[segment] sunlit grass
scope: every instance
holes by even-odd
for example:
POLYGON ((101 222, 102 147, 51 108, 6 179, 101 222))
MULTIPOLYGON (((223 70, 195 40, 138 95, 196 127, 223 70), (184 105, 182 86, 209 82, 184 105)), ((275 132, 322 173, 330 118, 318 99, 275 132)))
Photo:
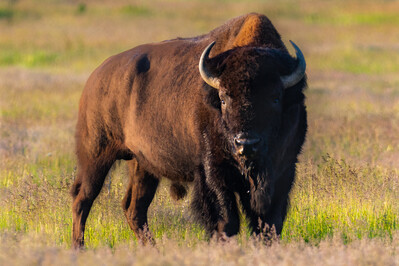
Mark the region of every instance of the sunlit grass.
MULTIPOLYGON (((202 5, 196 2, 189 4, 185 2, 175 2, 168 4, 130 4, 98 5, 91 3, 84 5, 62 5, 62 13, 56 4, 50 1, 45 4, 46 8, 38 9, 33 6, 29 2, 4 8, 6 15, 8 10, 15 12, 32 12, 38 14, 32 21, 32 16, 25 16, 25 20, 20 19, 6 27, 14 27, 18 30, 13 33, 12 46, 8 37, 0 39, 0 46, 5 45, 0 51, 0 66, 21 66, 33 68, 53 67, 64 68, 71 66, 78 69, 93 68, 95 64, 87 64, 87 61, 94 61, 97 65, 109 55, 119 52, 145 41, 150 31, 159 34, 151 37, 147 41, 159 41, 163 38, 173 38, 181 35, 192 36, 203 33, 225 20, 213 14, 208 8, 213 8, 213 4, 209 2, 202 5), (163 37, 159 35, 168 31, 164 22, 175 19, 180 24, 172 25, 175 34, 171 33, 163 37), (51 32, 52 36, 48 34, 48 27, 41 29, 40 25, 51 23, 62 29, 59 33, 51 32), (110 25, 114 25, 111 39, 105 33, 103 23, 105 18, 110 25), (87 23, 86 35, 76 34, 74 27, 87 23), (190 35, 181 24, 185 22, 178 20, 183 18, 189 23, 191 28, 196 30, 190 35), (26 36, 30 37, 29 50, 26 49, 26 36), (24 28, 34 27, 35 31, 27 32, 24 28), (72 24, 70 28, 64 26, 69 20, 72 24), (186 8, 183 13, 178 13, 179 8, 186 8), (34 34, 39 34, 40 38, 35 39, 34 34), (126 25, 120 30, 117 25, 126 25), (140 30, 135 29, 139 24, 140 30), (140 35, 140 39, 135 38, 140 35)), ((399 60, 397 51, 395 47, 376 46, 360 46, 356 43, 349 43, 344 40, 352 37, 353 32, 347 32, 344 36, 338 32, 357 28, 361 32, 367 31, 370 26, 378 32, 382 26, 392 27, 399 23, 399 19, 394 8, 390 12, 381 11, 381 9, 356 11, 356 5, 347 7, 339 5, 330 10, 328 3, 325 8, 321 8, 316 11, 309 5, 303 5, 301 9, 296 9, 290 1, 275 5, 258 1, 250 1, 247 7, 248 11, 256 11, 267 14, 272 17, 283 22, 287 20, 302 22, 302 27, 312 29, 308 24, 325 27, 330 27, 336 45, 336 49, 329 49, 308 58, 309 65, 325 70, 331 69, 344 72, 373 74, 394 73, 399 71, 399 60)), ((230 13, 235 13, 234 5, 241 8, 241 1, 237 1, 231 7, 230 13)), ((231 17, 226 10, 222 15, 227 19, 231 17)))
POLYGON ((341 47, 336 46, 336 48, 328 51, 328 53, 318 54, 313 57, 314 62, 314 66, 324 70, 333 70, 358 74, 380 74, 395 73, 399 72, 399 54, 396 49, 372 46, 366 47, 359 46, 341 47))
POLYGON ((352 12, 347 12, 340 9, 332 12, 329 9, 329 12, 325 12, 321 11, 316 13, 312 13, 305 16, 304 19, 306 23, 317 24, 324 24, 344 26, 354 26, 358 25, 373 26, 381 26, 386 25, 390 26, 395 25, 399 25, 399 18, 396 12, 390 12, 387 10, 384 12, 370 12, 370 11, 362 13, 352 12))
MULTIPOLYGON (((398 196, 395 189, 398 184, 397 173, 381 169, 363 168, 354 169, 344 161, 340 162, 330 157, 326 157, 324 162, 316 166, 305 164, 299 168, 296 186, 291 196, 291 206, 282 236, 284 242, 303 240, 307 242, 316 243, 334 236, 340 236, 347 242, 364 238, 385 237, 392 238, 395 231, 399 229, 399 215, 398 196)), ((9 170, 2 174, 1 187, 6 193, 6 203, 0 211, 0 227, 6 231, 23 233, 34 232, 40 235, 45 235, 49 243, 71 246, 70 237, 71 229, 69 188, 75 175, 75 160, 68 155, 63 157, 54 157, 48 156, 37 159, 34 163, 22 166, 22 170, 13 172, 9 170)), ((87 224, 87 247, 92 248, 102 246, 112 247, 118 244, 136 240, 125 220, 121 206, 127 183, 124 165, 115 168, 105 183, 104 188, 89 217, 87 224)), ((185 242, 196 243, 207 239, 203 228, 191 221, 188 208, 189 200, 175 203, 168 197, 168 188, 165 182, 160 188, 149 212, 150 229, 157 240, 166 237, 185 242)), ((242 237, 248 237, 247 229, 243 228, 242 237)))
POLYGON ((16 52, 2 52, 0 59, 0 67, 1 65, 5 66, 14 65, 29 67, 42 67, 47 65, 51 65, 55 64, 58 56, 56 53, 46 52, 48 51, 41 51, 39 50, 29 54, 20 53, 16 52))
POLYGON ((148 7, 141 5, 128 5, 121 8, 120 7, 120 12, 123 14, 130 16, 146 16, 151 15, 151 11, 148 7))
MULTIPOLYGON (((137 241, 126 221, 121 206, 128 180, 125 163, 117 164, 105 182, 103 190, 94 205, 87 222, 86 239, 88 251, 85 255, 96 261, 97 256, 105 256, 110 261, 117 252, 125 255, 127 261, 134 262, 131 256, 139 255, 140 262, 187 262, 196 263, 203 254, 213 254, 208 262, 237 260, 239 265, 256 264, 263 262, 258 255, 262 254, 280 261, 289 255, 306 262, 305 256, 297 258, 302 253, 322 259, 338 260, 334 254, 345 253, 351 265, 350 254, 357 254, 357 250, 370 254, 376 250, 381 254, 386 254, 385 261, 376 255, 369 260, 389 264, 397 255, 399 220, 399 180, 398 176, 399 140, 396 135, 399 130, 399 60, 397 26, 399 22, 396 12, 399 8, 395 3, 366 1, 369 5, 353 1, 323 1, 315 2, 299 1, 300 5, 293 5, 294 1, 273 2, 265 1, 191 1, 117 2, 109 1, 77 3, 47 0, 41 5, 29 0, 0 3, 0 251, 0 264, 5 251, 10 260, 15 247, 20 247, 29 261, 37 262, 35 255, 42 259, 52 253, 43 246, 57 247, 56 255, 74 263, 83 257, 63 253, 71 246, 71 232, 72 228, 70 187, 76 175, 76 159, 74 153, 74 131, 80 94, 90 72, 109 56, 143 43, 154 42, 177 37, 195 36, 207 32, 229 18, 253 11, 264 13, 269 16, 285 40, 292 39, 304 50, 308 66, 309 88, 306 92, 309 117, 309 134, 297 167, 298 175, 291 196, 291 204, 280 243, 268 248, 251 238, 244 216, 240 235, 226 246, 215 244, 206 235, 201 225, 192 220, 189 209, 190 197, 176 203, 169 196, 169 182, 163 180, 149 211, 149 228, 156 240, 161 255, 138 246, 137 241), (41 247, 30 251, 37 242, 41 247), (193 253, 197 260, 187 260, 193 253), (104 248, 104 253, 94 253, 104 248), (165 254, 170 251, 172 259, 165 254)), ((365 257, 359 254, 355 261, 363 263, 365 257)))
POLYGON ((44 91, 40 91, 32 92, 20 95, 9 95, 7 107, 2 110, 0 114, 4 122, 5 121, 21 120, 30 123, 39 122, 47 123, 62 119, 73 119, 76 115, 76 111, 69 111, 78 105, 77 104, 79 97, 77 92, 70 94, 64 95, 56 91, 47 93, 45 98, 42 97, 44 91))
POLYGON ((319 164, 316 169, 312 165, 304 164, 299 167, 295 190, 291 196, 291 208, 286 223, 283 239, 287 241, 303 239, 307 242, 315 243, 321 239, 330 238, 336 235, 341 236, 347 242, 364 238, 385 237, 392 238, 393 233, 399 229, 399 206, 396 202, 399 198, 395 190, 398 184, 397 172, 388 172, 382 169, 366 167, 354 168, 345 162, 326 156, 323 163, 319 164))

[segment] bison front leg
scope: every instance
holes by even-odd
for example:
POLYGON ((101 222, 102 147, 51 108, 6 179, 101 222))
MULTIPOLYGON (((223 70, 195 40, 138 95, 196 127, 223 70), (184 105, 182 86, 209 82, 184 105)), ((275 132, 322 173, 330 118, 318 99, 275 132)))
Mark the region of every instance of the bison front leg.
POLYGON ((207 231, 211 236, 216 235, 217 238, 221 240, 237 234, 239 230, 239 215, 235 196, 233 191, 230 191, 224 184, 223 180, 224 180, 223 176, 219 176, 214 170, 211 174, 208 170, 208 176, 202 168, 197 177, 196 175, 193 194, 192 207, 195 216, 205 227, 207 231))
POLYGON ((245 212, 250 222, 250 228, 256 235, 263 234, 267 238, 272 238, 281 234, 283 227, 283 223, 286 217, 289 198, 289 193, 291 189, 295 173, 295 166, 294 166, 287 169, 283 174, 279 176, 274 186, 273 193, 269 208, 262 214, 259 213, 260 210, 255 210, 251 204, 249 190, 246 192, 243 190, 239 192, 242 205, 245 212))
POLYGON ((275 185, 275 191, 272 200, 271 207, 267 214, 265 221, 270 227, 274 226, 277 235, 280 235, 282 231, 285 218, 287 214, 287 209, 289 201, 289 194, 291 190, 294 181, 295 173, 295 165, 290 166, 292 167, 288 167, 278 179, 275 185))
POLYGON ((152 201, 158 186, 159 181, 158 179, 141 168, 136 159, 128 162, 129 168, 130 181, 127 192, 123 200, 122 206, 129 225, 134 232, 139 241, 144 244, 149 243, 154 244, 154 241, 148 229, 147 214, 148 208, 152 201))

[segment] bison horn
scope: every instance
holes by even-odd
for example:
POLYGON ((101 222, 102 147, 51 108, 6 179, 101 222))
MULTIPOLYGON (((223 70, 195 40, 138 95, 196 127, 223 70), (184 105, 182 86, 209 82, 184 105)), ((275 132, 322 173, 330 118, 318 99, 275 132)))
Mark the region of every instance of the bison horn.
POLYGON ((306 68, 306 62, 304 57, 301 51, 298 47, 294 42, 290 41, 294 48, 295 48, 296 54, 297 67, 296 68, 291 74, 285 76, 281 76, 281 80, 285 89, 286 89, 295 85, 304 77, 306 68))
POLYGON ((200 59, 199 64, 199 68, 200 74, 202 78, 207 84, 216 89, 219 89, 220 85, 220 81, 218 77, 209 72, 209 71, 206 66, 205 61, 208 60, 209 55, 212 48, 215 44, 215 42, 213 42, 207 46, 203 52, 200 59))

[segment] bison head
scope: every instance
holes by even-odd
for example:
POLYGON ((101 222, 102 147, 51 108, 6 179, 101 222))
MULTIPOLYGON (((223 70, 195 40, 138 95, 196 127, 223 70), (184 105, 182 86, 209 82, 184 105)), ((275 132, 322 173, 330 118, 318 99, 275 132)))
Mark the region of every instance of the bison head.
POLYGON ((291 41, 296 51, 296 59, 292 58, 286 51, 261 47, 239 47, 220 54, 212 58, 208 58, 214 43, 213 41, 203 52, 199 64, 200 73, 203 80, 217 92, 219 104, 217 105, 221 117, 223 132, 229 145, 230 152, 250 188, 251 206, 261 217, 265 215, 271 200, 276 174, 273 168, 273 156, 279 148, 280 138, 283 134, 280 130, 283 124, 284 111, 283 102, 285 90, 299 83, 305 76, 306 63, 303 55, 299 48, 291 41))

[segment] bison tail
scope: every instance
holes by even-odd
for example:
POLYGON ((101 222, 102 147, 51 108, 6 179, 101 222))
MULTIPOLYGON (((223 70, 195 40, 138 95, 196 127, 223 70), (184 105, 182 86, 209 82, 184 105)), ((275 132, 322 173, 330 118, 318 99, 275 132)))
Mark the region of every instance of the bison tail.
POLYGON ((175 200, 179 200, 183 198, 187 195, 187 187, 180 183, 175 182, 171 184, 170 189, 171 197, 175 200))

